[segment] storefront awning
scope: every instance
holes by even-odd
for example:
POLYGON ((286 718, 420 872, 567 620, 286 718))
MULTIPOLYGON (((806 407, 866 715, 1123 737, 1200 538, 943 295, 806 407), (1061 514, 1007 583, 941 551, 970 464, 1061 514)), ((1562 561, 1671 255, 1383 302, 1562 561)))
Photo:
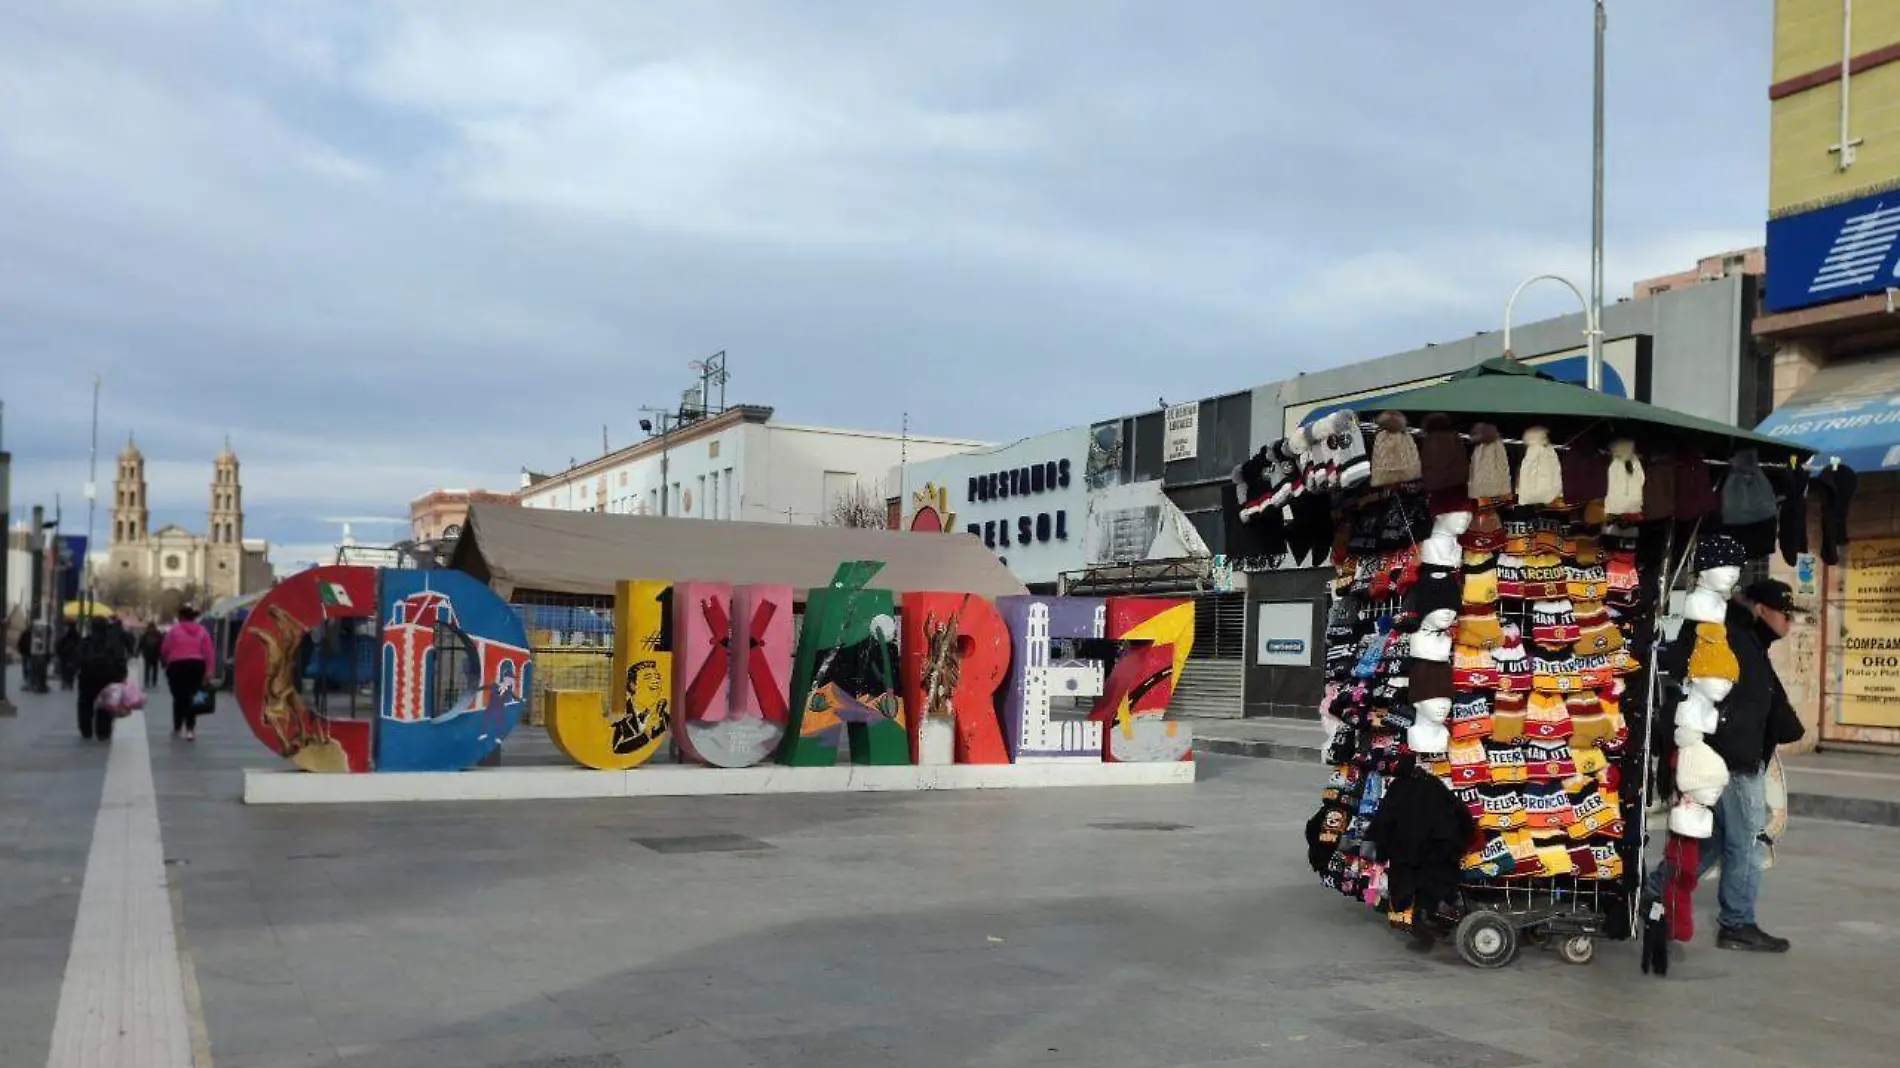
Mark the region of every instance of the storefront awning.
POLYGON ((1900 470, 1900 358, 1885 357, 1832 364, 1819 371, 1805 386, 1760 424, 1758 433, 1800 442, 1816 450, 1815 462, 1824 464, 1835 458, 1859 471, 1900 470))

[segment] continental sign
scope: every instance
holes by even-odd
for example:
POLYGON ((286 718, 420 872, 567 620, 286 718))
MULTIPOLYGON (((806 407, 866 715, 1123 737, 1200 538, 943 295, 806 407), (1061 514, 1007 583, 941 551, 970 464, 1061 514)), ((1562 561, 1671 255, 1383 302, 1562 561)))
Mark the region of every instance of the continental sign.
MULTIPOLYGON (((882 563, 848 562, 827 587, 810 591, 795 641, 791 586, 636 580, 617 583, 613 609, 612 690, 546 690, 547 730, 561 752, 587 768, 623 770, 643 765, 665 749, 687 764, 732 768, 773 761, 789 765, 1003 763, 1055 760, 1180 761, 1191 759, 1189 729, 1166 718, 1168 703, 1193 644, 1193 606, 1185 599, 1010 596, 991 601, 963 592, 894 593, 871 585, 882 563), (1083 715, 1060 714, 1077 697, 1087 706, 1083 715)), ((480 582, 460 572, 334 566, 309 569, 285 580, 258 601, 236 643, 232 686, 247 723, 260 742, 301 769, 316 772, 461 771, 493 753, 519 724, 534 688, 535 658, 517 612, 480 582), (366 720, 329 718, 304 692, 309 638, 323 627, 346 623, 369 666, 377 715, 366 720)))

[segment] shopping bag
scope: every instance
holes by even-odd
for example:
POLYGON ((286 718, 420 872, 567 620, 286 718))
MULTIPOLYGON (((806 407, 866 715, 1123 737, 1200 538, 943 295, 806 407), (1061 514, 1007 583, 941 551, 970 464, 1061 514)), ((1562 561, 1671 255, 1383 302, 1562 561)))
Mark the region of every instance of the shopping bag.
POLYGON ((129 716, 133 711, 143 708, 145 703, 144 694, 136 682, 129 680, 124 682, 111 684, 104 688, 95 702, 95 709, 119 718, 129 716))
POLYGON ((200 717, 212 714, 216 709, 216 693, 214 688, 208 683, 201 687, 193 696, 191 702, 194 715, 200 717))

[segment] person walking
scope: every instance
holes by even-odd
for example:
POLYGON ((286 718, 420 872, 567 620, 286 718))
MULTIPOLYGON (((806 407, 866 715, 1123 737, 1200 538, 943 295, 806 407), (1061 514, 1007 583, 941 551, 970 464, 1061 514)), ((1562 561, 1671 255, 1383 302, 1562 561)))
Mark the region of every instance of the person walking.
POLYGON ((187 741, 195 741, 195 699, 205 682, 209 668, 213 661, 213 642, 207 630, 197 622, 198 612, 193 605, 184 605, 178 609, 178 620, 164 635, 160 651, 173 701, 173 734, 187 741))
POLYGON ((54 661, 62 690, 73 690, 79 667, 80 649, 82 642, 78 627, 73 624, 67 624, 54 646, 54 661))
POLYGON ((144 629, 139 637, 138 648, 143 667, 143 687, 148 691, 156 688, 161 668, 161 656, 162 634, 156 623, 150 623, 144 629))
MULTIPOLYGON (((1778 746, 1800 740, 1806 733, 1769 658, 1768 647, 1788 633, 1793 616, 1800 613, 1788 584, 1770 579, 1752 583, 1731 601, 1725 622, 1728 642, 1739 667, 1736 684, 1721 705, 1720 725, 1707 741, 1728 767, 1729 781, 1713 810, 1713 835, 1700 845, 1698 880, 1719 863, 1717 948, 1758 952, 1787 952, 1790 940, 1767 933, 1758 925, 1756 909, 1762 875, 1760 839, 1767 824, 1766 769, 1778 746)), ((1683 678, 1690 641, 1681 641, 1665 655, 1664 674, 1683 678)), ((1651 872, 1645 885, 1652 901, 1661 895, 1664 869, 1660 866, 1651 872)))
POLYGON ((100 694, 107 686, 126 681, 129 676, 128 662, 122 642, 104 619, 93 619, 87 637, 79 643, 76 656, 77 696, 77 718, 80 735, 86 739, 110 740, 115 718, 108 712, 103 712, 95 707, 100 694))

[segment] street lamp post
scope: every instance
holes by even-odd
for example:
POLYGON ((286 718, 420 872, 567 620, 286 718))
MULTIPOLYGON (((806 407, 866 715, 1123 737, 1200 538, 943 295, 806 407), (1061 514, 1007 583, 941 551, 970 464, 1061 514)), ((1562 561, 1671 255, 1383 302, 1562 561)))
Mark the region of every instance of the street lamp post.
POLYGON ((670 410, 649 406, 643 406, 640 411, 653 413, 653 419, 642 419, 638 422, 642 430, 650 434, 654 433, 654 422, 658 421, 658 433, 662 446, 661 485, 659 489, 660 515, 664 516, 669 515, 670 477, 670 418, 672 414, 670 410))
POLYGON ((1604 270, 1603 232, 1604 228, 1604 136, 1605 34, 1607 20, 1604 0, 1596 0, 1594 14, 1593 201, 1591 265, 1591 290, 1589 323, 1587 385, 1594 391, 1602 391, 1602 322, 1604 270))
POLYGON ((1514 289, 1505 306, 1503 329, 1503 355, 1514 358, 1512 339, 1515 303, 1523 291, 1537 281, 1550 281, 1560 284, 1576 296, 1584 310, 1585 322, 1584 332, 1590 353, 1589 381, 1593 383, 1592 388, 1600 389, 1600 349, 1594 344, 1600 337, 1598 312, 1575 284, 1562 276, 1551 274, 1540 274, 1524 280, 1514 289))
POLYGON ((94 607, 93 573, 90 563, 95 533, 95 514, 97 491, 98 424, 101 376, 95 372, 93 376, 92 413, 88 476, 85 491, 87 506, 87 526, 86 549, 79 564, 83 618, 89 627, 94 607))

